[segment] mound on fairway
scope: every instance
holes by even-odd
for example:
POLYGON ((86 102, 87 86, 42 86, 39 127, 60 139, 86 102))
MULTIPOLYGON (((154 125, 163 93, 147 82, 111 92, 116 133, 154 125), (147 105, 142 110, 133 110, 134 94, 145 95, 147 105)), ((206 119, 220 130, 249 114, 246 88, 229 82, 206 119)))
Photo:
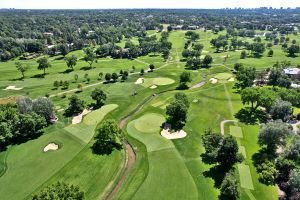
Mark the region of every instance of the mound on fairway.
POLYGON ((138 131, 146 133, 158 132, 160 129, 160 127, 165 120, 165 118, 161 115, 154 113, 150 113, 141 117, 135 121, 135 127, 138 131))
POLYGON ((252 180, 252 178, 249 166, 244 164, 238 164, 238 171, 239 171, 241 187, 246 188, 244 189, 249 189, 253 190, 254 188, 252 180))
POLYGON ((241 127, 237 126, 230 126, 230 134, 235 137, 239 138, 243 138, 243 135, 241 127))
POLYGON ((214 78, 220 80, 227 80, 231 78, 232 78, 233 75, 229 73, 219 73, 215 75, 214 78))

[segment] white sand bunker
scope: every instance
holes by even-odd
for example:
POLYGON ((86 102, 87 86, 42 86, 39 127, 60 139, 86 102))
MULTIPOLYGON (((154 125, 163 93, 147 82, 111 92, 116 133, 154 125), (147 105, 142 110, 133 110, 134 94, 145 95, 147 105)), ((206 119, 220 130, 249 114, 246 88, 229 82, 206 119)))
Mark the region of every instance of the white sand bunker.
POLYGON ((196 99, 195 99, 191 102, 196 103, 200 100, 196 99))
POLYGON ((9 86, 4 89, 2 90, 20 90, 24 88, 18 88, 15 86, 9 86))
POLYGON ((144 78, 141 78, 137 79, 138 80, 134 83, 137 84, 143 84, 144 82, 144 78))
POLYGON ((178 139, 183 138, 187 136, 187 133, 186 132, 182 130, 172 133, 170 133, 171 125, 166 123, 165 122, 164 128, 161 132, 161 135, 167 139, 171 140, 174 139, 178 139))
POLYGON ((210 80, 212 84, 215 84, 219 81, 217 79, 213 78, 210 79, 210 80))
POLYGON ((82 113, 74 117, 73 116, 72 123, 73 124, 79 124, 82 120, 83 116, 91 112, 91 110, 89 110, 85 109, 82 113))
POLYGON ((149 88, 152 89, 156 89, 157 87, 157 85, 153 85, 149 88))
POLYGON ((233 77, 227 80, 230 82, 234 82, 234 78, 233 77))
POLYGON ((49 143, 44 149, 43 151, 46 152, 50 150, 54 151, 57 150, 58 150, 59 146, 57 144, 53 143, 49 143))

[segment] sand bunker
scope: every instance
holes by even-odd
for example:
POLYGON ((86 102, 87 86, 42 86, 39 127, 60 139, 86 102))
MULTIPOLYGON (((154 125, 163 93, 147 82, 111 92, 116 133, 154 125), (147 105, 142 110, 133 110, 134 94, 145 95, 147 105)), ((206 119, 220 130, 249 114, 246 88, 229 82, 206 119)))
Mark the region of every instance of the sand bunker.
POLYGON ((215 84, 219 81, 217 79, 213 78, 210 79, 210 80, 212 84, 215 84))
POLYGON ((58 145, 54 143, 51 143, 49 144, 45 147, 43 151, 46 152, 50 150, 54 150, 52 151, 58 150, 59 146, 58 145))
POLYGON ((20 90, 24 88, 18 88, 15 86, 9 86, 4 89, 2 90, 20 90))
POLYGON ((144 82, 144 78, 141 78, 137 79, 138 80, 134 83, 137 84, 143 84, 144 82))
POLYGON ((161 132, 161 135, 167 139, 171 140, 174 139, 178 139, 183 138, 187 136, 187 133, 185 131, 181 130, 176 132, 170 133, 171 125, 166 123, 165 122, 164 128, 161 132))
POLYGON ((72 123, 73 124, 79 124, 82 120, 83 116, 91 112, 91 110, 89 110, 85 109, 82 113, 74 117, 73 116, 72 123))
POLYGON ((234 78, 233 77, 228 80, 230 82, 234 82, 234 78))
POLYGON ((149 88, 152 89, 156 89, 158 87, 155 85, 153 85, 149 88))

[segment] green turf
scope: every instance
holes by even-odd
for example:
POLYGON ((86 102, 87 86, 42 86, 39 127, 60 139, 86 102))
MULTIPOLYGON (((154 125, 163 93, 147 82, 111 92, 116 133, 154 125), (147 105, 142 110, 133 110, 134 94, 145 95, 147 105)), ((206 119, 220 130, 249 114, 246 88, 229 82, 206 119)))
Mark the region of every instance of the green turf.
POLYGON ((161 115, 153 113, 149 113, 141 117, 135 121, 135 125, 134 126, 137 130, 141 132, 152 133, 159 133, 160 129, 161 125, 162 127, 163 122, 165 122, 165 118, 161 115))
POLYGON ((102 107, 101 108, 94 111, 93 111, 87 115, 83 117, 83 123, 87 125, 95 125, 102 121, 105 116, 110 112, 116 109, 119 106, 116 104, 110 104, 102 107))
POLYGON ((239 146, 239 153, 240 153, 245 157, 243 158, 247 158, 246 150, 244 146, 239 146))
POLYGON ((240 179, 241 187, 246 189, 250 189, 253 190, 254 188, 252 180, 252 178, 249 166, 244 164, 238 164, 238 168, 240 179))
POLYGON ((239 138, 243 138, 243 133, 241 127, 237 126, 231 126, 229 127, 230 129, 230 134, 235 137, 239 138))
POLYGON ((173 84, 175 81, 172 79, 163 77, 160 77, 156 78, 146 78, 144 79, 144 83, 141 85, 145 87, 151 87, 149 86, 155 85, 160 86, 173 84))
POLYGON ((233 75, 228 73, 219 73, 217 74, 213 77, 219 80, 226 80, 230 79, 233 75))

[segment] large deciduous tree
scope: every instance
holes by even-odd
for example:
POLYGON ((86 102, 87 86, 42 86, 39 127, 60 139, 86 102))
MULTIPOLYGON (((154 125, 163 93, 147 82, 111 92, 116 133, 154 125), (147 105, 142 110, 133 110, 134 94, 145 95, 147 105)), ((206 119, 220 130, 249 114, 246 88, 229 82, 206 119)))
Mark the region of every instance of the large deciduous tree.
POLYGON ((74 66, 76 66, 77 62, 77 57, 74 55, 70 56, 65 58, 65 59, 67 66, 73 70, 74 66))
POLYGON ((46 69, 51 67, 51 63, 47 60, 49 59, 45 57, 43 57, 37 60, 38 66, 38 70, 43 70, 44 72, 44 76, 46 73, 46 69))
POLYGON ((91 95, 92 99, 96 101, 96 106, 98 107, 102 107, 100 106, 104 105, 104 101, 105 101, 107 97, 105 93, 99 88, 96 88, 92 93, 91 95))
POLYGON ((20 62, 16 62, 15 64, 17 69, 22 75, 22 79, 26 78, 25 77, 25 72, 29 70, 29 65, 26 64, 26 65, 20 62))

